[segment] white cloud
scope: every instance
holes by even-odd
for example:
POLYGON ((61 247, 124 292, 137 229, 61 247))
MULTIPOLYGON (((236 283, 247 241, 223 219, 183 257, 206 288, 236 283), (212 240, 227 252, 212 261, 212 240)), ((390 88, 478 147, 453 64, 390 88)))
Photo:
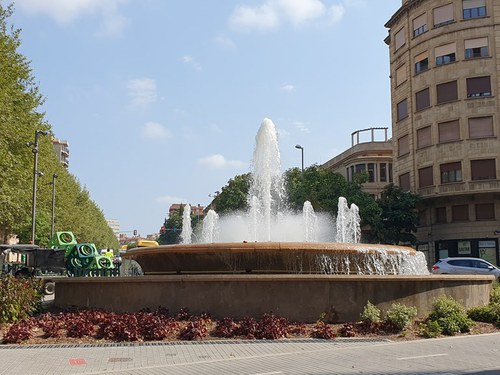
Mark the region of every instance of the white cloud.
POLYGON ((289 23, 296 27, 310 21, 324 19, 328 18, 330 21, 337 22, 342 18, 345 12, 345 6, 355 5, 359 3, 352 0, 345 0, 328 8, 323 0, 265 0, 260 6, 240 6, 236 7, 229 20, 229 24, 235 29, 240 30, 270 30, 278 28, 282 23, 289 23))
POLYGON ((310 133, 310 129, 307 127, 305 123, 301 122, 295 122, 293 123, 295 127, 296 128, 302 132, 306 133, 310 133))
POLYGON ((218 45, 225 48, 230 49, 231 49, 235 48, 235 44, 233 40, 230 38, 224 35, 221 34, 214 38, 214 42, 218 45))
POLYGON ((165 140, 171 137, 172 135, 170 131, 162 125, 158 123, 153 122, 149 122, 144 125, 144 126, 142 130, 142 134, 144 138, 153 140, 158 141, 165 140))
POLYGON ((118 9, 121 4, 129 0, 16 0, 16 7, 29 14, 35 15, 42 14, 50 17, 60 24, 68 24, 85 15, 97 15, 103 17, 103 22, 101 35, 108 35, 112 29, 114 33, 121 30, 125 24, 124 17, 120 15, 118 9))
POLYGON ((343 4, 340 4, 336 5, 332 5, 329 9, 328 13, 330 20, 334 23, 336 23, 340 21, 343 17, 345 13, 345 8, 343 4))
POLYGON ((193 67, 195 70, 200 71, 202 70, 201 66, 193 57, 189 55, 186 55, 182 57, 182 61, 187 64, 193 67))
POLYGON ((293 85, 289 84, 286 84, 284 85, 280 88, 283 91, 291 92, 295 90, 295 88, 293 85))
POLYGON ((131 98, 131 102, 134 107, 139 107, 144 108, 157 101, 156 84, 153 79, 145 78, 140 79, 134 79, 129 81, 127 85, 129 95, 131 98))
POLYGON ((245 166, 244 162, 236 161, 226 160, 223 155, 219 154, 214 154, 198 160, 198 163, 209 168, 216 169, 235 168, 239 168, 245 166))
POLYGON ((124 16, 114 13, 116 14, 110 14, 105 16, 102 23, 100 29, 94 34, 97 36, 110 36, 119 35, 126 26, 128 21, 124 16))

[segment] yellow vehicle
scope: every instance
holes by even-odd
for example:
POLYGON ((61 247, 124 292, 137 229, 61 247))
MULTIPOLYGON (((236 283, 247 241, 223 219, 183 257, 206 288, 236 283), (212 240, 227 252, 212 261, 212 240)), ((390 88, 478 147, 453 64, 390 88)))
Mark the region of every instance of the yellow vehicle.
POLYGON ((137 247, 146 247, 159 246, 159 245, 157 241, 147 240, 141 240, 137 242, 137 247))

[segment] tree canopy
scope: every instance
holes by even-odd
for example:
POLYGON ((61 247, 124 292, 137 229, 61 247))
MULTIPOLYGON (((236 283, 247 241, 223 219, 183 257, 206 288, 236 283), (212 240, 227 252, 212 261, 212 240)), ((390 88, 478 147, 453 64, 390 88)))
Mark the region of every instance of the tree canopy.
POLYGON ((44 176, 38 178, 36 230, 35 242, 40 245, 45 245, 49 242, 52 214, 52 176, 57 173, 56 194, 55 225, 57 231, 72 230, 80 242, 93 242, 99 247, 117 247, 118 243, 101 210, 90 197, 90 193, 59 162, 52 143, 52 127, 44 118, 44 114, 41 110, 44 100, 31 69, 29 60, 18 51, 21 44, 21 30, 9 25, 9 18, 13 13, 13 5, 5 7, 0 3, 0 202, 0 242, 4 242, 9 234, 17 234, 21 243, 27 243, 31 238, 31 222, 34 164, 33 146, 27 147, 27 142, 33 142, 37 130, 49 131, 49 135, 39 137, 38 148, 38 171, 43 172, 44 176))

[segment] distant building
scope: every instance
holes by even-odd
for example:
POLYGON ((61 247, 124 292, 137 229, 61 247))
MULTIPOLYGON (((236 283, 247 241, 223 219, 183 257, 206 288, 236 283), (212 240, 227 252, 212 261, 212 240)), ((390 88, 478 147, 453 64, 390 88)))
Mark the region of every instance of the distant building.
POLYGON ((362 190, 377 198, 386 185, 392 182, 392 162, 393 154, 392 143, 387 134, 388 127, 374 127, 353 132, 351 136, 352 147, 323 164, 322 167, 336 173, 343 175, 347 181, 353 181, 355 175, 361 173, 367 173, 368 177, 368 181, 362 185, 362 190))
MULTIPOLYGON (((199 219, 203 219, 204 215, 204 211, 205 207, 198 204, 197 206, 190 205, 191 209, 191 215, 197 216, 199 219)), ((169 214, 173 213, 174 212, 178 212, 186 206, 186 204, 185 204, 179 203, 181 204, 172 204, 169 209, 169 214)))
POLYGON ((53 138, 52 140, 53 146, 54 148, 59 161, 66 168, 70 167, 69 166, 69 142, 65 140, 62 140, 57 138, 53 138))
POLYGON ((118 220, 114 219, 106 219, 107 222, 109 226, 110 227, 117 238, 118 239, 120 239, 120 224, 118 220))

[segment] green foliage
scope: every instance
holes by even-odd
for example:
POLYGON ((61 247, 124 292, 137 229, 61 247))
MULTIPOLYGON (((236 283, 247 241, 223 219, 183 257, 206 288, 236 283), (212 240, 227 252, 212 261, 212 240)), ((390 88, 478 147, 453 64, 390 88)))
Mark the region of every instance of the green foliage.
POLYGON ((484 322, 488 323, 492 323, 499 327, 500 327, 500 285, 497 281, 493 286, 493 289, 491 293, 490 298, 489 304, 485 306, 477 307, 470 308, 467 312, 468 317, 474 321, 484 322))
POLYGON ((462 304, 451 297, 445 296, 441 296, 433 301, 431 313, 429 315, 428 321, 434 321, 438 323, 442 330, 442 333, 446 335, 454 335, 460 332, 469 332, 474 323, 468 316, 466 310, 462 304))
POLYGON ((500 284, 499 282, 495 282, 493 285, 493 287, 492 291, 490 295, 490 303, 495 303, 500 304, 500 284))
POLYGON ((439 337, 442 333, 442 329, 438 322, 436 321, 429 321, 425 323, 421 323, 419 326, 419 334, 424 337, 429 338, 434 338, 439 337))
MULTIPOLYGON (((12 5, 5 7, 0 4, 0 169, 1 173, 0 184, 0 242, 4 242, 8 234, 13 233, 17 234, 21 243, 27 243, 31 238, 31 223, 33 172, 34 155, 32 147, 26 147, 27 142, 34 142, 35 131, 40 130, 51 132, 51 126, 44 119, 44 113, 39 110, 44 101, 32 72, 29 60, 17 51, 21 45, 21 30, 8 25, 8 21, 14 11, 12 5)), ((73 231, 80 242, 93 242, 99 247, 118 247, 118 241, 109 227, 102 212, 91 199, 89 193, 59 162, 51 141, 52 134, 38 136, 38 170, 45 174, 38 179, 36 229, 35 242, 43 246, 49 243, 52 213, 52 187, 51 183, 53 174, 57 174, 55 221, 56 231, 69 230, 73 231)))
POLYGON ((228 181, 228 184, 222 188, 220 193, 216 196, 209 206, 214 208, 220 216, 221 215, 228 214, 237 211, 242 211, 248 209, 248 203, 247 199, 251 181, 251 175, 248 173, 242 175, 238 175, 228 181))
POLYGON ((39 311, 41 307, 42 295, 42 285, 40 279, 24 278, 15 278, 10 275, 0 276, 0 323, 12 323, 26 318, 32 314, 39 311))
POLYGON ((374 305, 369 301, 368 302, 365 306, 362 313, 360 315, 362 321, 366 323, 379 323, 381 320, 381 312, 379 308, 374 305))
POLYGON ((166 218, 163 225, 164 231, 160 235, 157 242, 161 245, 173 244, 177 244, 181 242, 181 238, 180 236, 182 231, 183 211, 181 208, 179 211, 171 212, 167 220, 166 218))
POLYGON ((398 303, 393 303, 385 315, 385 322, 389 324, 400 331, 402 331, 411 326, 413 320, 417 315, 417 308, 413 306, 408 306, 398 303))
POLYGON ((410 192, 403 191, 400 187, 390 184, 383 191, 380 198, 377 203, 381 210, 381 214, 379 218, 372 223, 371 234, 373 237, 372 241, 389 244, 411 243, 412 244, 416 243, 416 238, 413 233, 417 231, 419 220, 417 205, 421 200, 418 196, 410 192))

